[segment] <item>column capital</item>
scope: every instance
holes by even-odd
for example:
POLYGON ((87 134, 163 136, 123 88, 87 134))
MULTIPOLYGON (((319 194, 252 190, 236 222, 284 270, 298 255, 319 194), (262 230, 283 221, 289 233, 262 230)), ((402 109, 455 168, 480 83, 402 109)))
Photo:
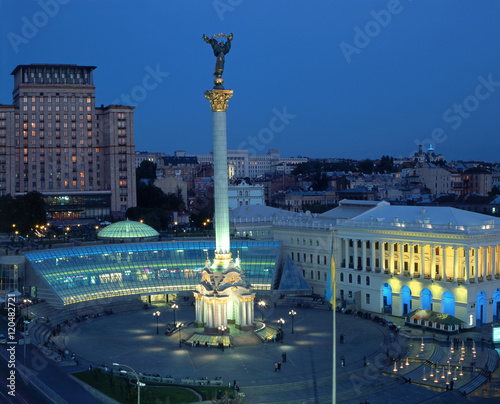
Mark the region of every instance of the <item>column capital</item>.
POLYGON ((209 91, 204 92, 205 96, 210 102, 212 112, 220 111, 221 112, 226 112, 227 108, 228 100, 232 97, 234 92, 233 90, 218 89, 214 89, 209 91))

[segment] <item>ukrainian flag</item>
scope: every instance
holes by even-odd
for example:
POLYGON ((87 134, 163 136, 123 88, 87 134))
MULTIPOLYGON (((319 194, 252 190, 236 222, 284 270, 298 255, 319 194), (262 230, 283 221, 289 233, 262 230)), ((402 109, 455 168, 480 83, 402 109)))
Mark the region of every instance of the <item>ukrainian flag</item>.
POLYGON ((335 298, 336 294, 335 285, 335 266, 333 250, 333 242, 332 240, 331 259, 330 270, 328 274, 327 282, 327 286, 326 297, 333 307, 334 310, 335 308, 335 298))

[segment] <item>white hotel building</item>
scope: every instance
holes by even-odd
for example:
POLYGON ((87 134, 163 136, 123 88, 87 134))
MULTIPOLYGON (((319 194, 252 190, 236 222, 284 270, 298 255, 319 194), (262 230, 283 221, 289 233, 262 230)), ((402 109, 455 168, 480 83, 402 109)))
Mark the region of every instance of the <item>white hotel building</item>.
POLYGON ((386 202, 343 200, 339 207, 320 215, 314 216, 307 213, 290 216, 277 209, 271 215, 270 208, 260 212, 258 207, 247 207, 243 213, 236 210, 230 213, 235 232, 257 238, 275 239, 282 242, 284 253, 292 258, 316 294, 325 295, 332 248, 336 267, 336 304, 350 304, 358 309, 378 313, 389 312, 399 317, 418 308, 450 314, 462 320, 468 328, 491 322, 500 317, 500 219, 489 216, 447 207, 392 206, 386 202))

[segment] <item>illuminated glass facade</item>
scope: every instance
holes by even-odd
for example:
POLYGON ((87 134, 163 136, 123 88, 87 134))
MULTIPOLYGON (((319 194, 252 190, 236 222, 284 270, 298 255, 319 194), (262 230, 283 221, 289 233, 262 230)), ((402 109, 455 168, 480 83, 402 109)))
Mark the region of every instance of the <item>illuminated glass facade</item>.
MULTIPOLYGON (((66 305, 80 302, 126 295, 172 293, 188 290, 194 290, 196 285, 201 281, 198 271, 203 269, 208 253, 212 259, 215 248, 215 241, 204 242, 170 242, 100 245, 67 249, 38 251, 26 253, 27 262, 48 284, 60 300, 58 305, 66 305)), ((280 259, 281 246, 279 242, 250 242, 240 241, 231 243, 231 253, 236 262, 238 256, 246 277, 255 290, 271 290, 280 259)))

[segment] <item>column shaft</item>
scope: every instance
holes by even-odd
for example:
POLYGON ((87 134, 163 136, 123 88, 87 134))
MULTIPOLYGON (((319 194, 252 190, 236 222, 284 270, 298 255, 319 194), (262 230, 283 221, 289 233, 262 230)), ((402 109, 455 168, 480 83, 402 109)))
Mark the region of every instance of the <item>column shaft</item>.
POLYGON ((376 256, 375 251, 376 253, 375 246, 375 241, 373 240, 370 241, 371 253, 371 259, 370 266, 372 271, 374 271, 376 267, 375 268, 376 262, 376 256))
POLYGON ((228 177, 227 154, 226 111, 213 111, 213 150, 214 172, 214 193, 216 244, 216 253, 225 254, 229 253, 230 248, 229 241, 229 218, 228 195, 228 177))
POLYGON ((349 268, 349 239, 345 238, 344 237, 344 241, 345 261, 344 260, 345 264, 344 267, 347 268, 349 268))
POLYGON ((353 268, 356 269, 357 269, 358 255, 357 244, 358 240, 354 239, 353 240, 353 268))
MULTIPOLYGON (((458 247, 453 247, 453 282, 455 282, 457 281, 458 273, 459 264, 458 259, 458 247)), ((464 276, 465 278, 465 273, 464 276)))
POLYGON ((410 252, 410 258, 409 271, 411 276, 414 276, 414 244, 409 244, 410 252))
POLYGON ((365 271, 366 271, 366 240, 362 240, 362 270, 365 271))

